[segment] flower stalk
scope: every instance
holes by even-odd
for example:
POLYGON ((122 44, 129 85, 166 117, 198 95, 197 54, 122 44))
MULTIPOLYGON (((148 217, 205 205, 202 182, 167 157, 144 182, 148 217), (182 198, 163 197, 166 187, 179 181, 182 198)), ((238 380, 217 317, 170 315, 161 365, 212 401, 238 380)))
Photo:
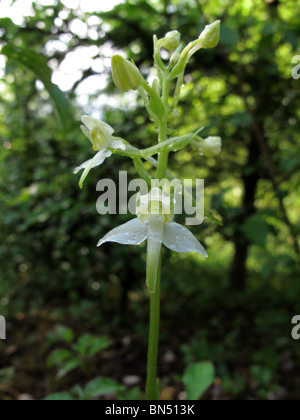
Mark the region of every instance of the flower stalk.
MULTIPOLYGON (((132 159, 138 174, 150 184, 152 179, 143 162, 145 160, 156 168, 157 180, 171 178, 168 168, 169 154, 178 151, 192 143, 202 156, 211 157, 218 155, 221 151, 221 139, 217 137, 200 138, 199 133, 203 128, 181 136, 168 138, 168 126, 179 103, 185 68, 189 60, 195 52, 201 49, 213 48, 218 44, 220 33, 220 22, 217 21, 206 27, 197 40, 190 43, 185 47, 181 41, 181 34, 177 31, 168 32, 162 40, 154 36, 154 61, 158 77, 150 86, 135 65, 119 55, 112 57, 112 75, 116 86, 123 92, 134 90, 140 93, 150 118, 155 124, 158 134, 157 144, 146 149, 139 149, 131 145, 127 140, 113 136, 114 129, 105 123, 86 116, 82 118, 82 130, 91 142, 96 155, 75 169, 75 173, 84 170, 80 180, 81 187, 91 169, 97 167, 114 154, 118 154, 132 159), (162 47, 170 52, 170 59, 167 66, 161 55, 162 47), (170 92, 174 82, 175 87, 172 98, 170 92), (152 156, 157 155, 157 160, 152 156)), ((202 245, 187 228, 174 222, 174 207, 176 200, 172 193, 165 195, 161 188, 152 188, 149 194, 138 196, 136 218, 112 230, 99 241, 98 246, 111 242, 127 245, 140 245, 147 240, 147 254, 146 283, 150 296, 150 315, 146 393, 146 400, 159 400, 159 383, 157 377, 157 367, 159 340, 161 273, 163 246, 180 253, 195 252, 206 258, 208 256, 202 245)))

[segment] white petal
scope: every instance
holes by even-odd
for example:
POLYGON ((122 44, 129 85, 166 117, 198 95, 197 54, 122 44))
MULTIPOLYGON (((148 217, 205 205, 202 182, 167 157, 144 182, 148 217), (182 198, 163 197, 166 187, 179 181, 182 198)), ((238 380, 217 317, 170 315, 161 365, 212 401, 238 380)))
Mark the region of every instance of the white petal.
POLYGON ((165 225, 163 244, 168 248, 174 251, 179 253, 196 252, 202 255, 207 258, 208 256, 206 251, 204 248, 192 233, 185 227, 179 224, 172 222, 172 223, 165 225))
POLYGON ((93 145, 93 140, 90 133, 90 129, 89 131, 84 125, 80 125, 82 126, 80 127, 82 131, 88 138, 91 142, 93 145))
POLYGON ((142 224, 138 218, 136 218, 116 228, 111 231, 100 240, 97 246, 100 246, 107 242, 111 242, 118 243, 124 245, 139 245, 147 239, 147 224, 142 224))
POLYGON ((112 143, 111 147, 114 149, 126 150, 126 145, 120 140, 114 140, 112 143))
POLYGON ((110 135, 114 133, 114 129, 111 126, 104 122, 100 120, 95 119, 88 116, 83 116, 81 119, 83 123, 90 131, 96 128, 99 128, 102 132, 110 134, 110 135))
POLYGON ((82 186, 84 181, 92 168, 99 166, 104 162, 104 160, 112 155, 112 152, 109 151, 105 149, 99 151, 93 158, 85 162, 81 165, 76 168, 75 167, 74 173, 77 174, 80 170, 85 169, 82 175, 79 183, 81 188, 82 186))

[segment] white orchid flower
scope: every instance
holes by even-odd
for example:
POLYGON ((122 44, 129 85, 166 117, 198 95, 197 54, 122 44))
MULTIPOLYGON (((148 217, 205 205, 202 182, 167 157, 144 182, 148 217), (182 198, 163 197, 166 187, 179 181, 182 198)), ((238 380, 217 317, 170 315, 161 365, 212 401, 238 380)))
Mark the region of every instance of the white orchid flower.
POLYGON ((173 221, 173 209, 174 205, 170 196, 164 195, 159 188, 153 188, 149 194, 139 197, 137 201, 137 218, 130 221, 114 229, 101 239, 97 245, 100 246, 107 242, 112 242, 124 245, 139 245, 147 239, 147 285, 151 293, 155 293, 157 275, 162 245, 178 253, 196 252, 207 258, 207 253, 204 248, 190 231, 185 227, 173 221))
POLYGON ((83 116, 82 121, 84 125, 81 126, 82 131, 88 138, 91 142, 95 151, 98 151, 94 157, 76 168, 75 167, 74 173, 77 174, 80 170, 85 169, 80 179, 79 185, 82 188, 83 183, 92 168, 99 166, 104 162, 106 158, 110 157, 113 153, 107 148, 126 150, 126 145, 120 140, 112 136, 114 129, 103 121, 92 118, 87 116, 83 116))
POLYGON ((215 136, 211 136, 205 139, 200 139, 200 141, 192 141, 192 144, 196 146, 198 148, 199 154, 203 156, 210 157, 216 156, 221 153, 222 147, 222 139, 219 137, 215 136))

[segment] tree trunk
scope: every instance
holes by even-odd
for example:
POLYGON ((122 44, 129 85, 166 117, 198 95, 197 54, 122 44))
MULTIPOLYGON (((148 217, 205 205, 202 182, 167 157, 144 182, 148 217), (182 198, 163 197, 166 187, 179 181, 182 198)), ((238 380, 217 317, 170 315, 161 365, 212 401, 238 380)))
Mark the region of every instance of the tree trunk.
POLYGON ((248 252, 249 243, 239 244, 235 242, 235 254, 232 263, 230 271, 230 288, 233 290, 244 290, 246 285, 247 273, 247 267, 246 267, 248 252))
POLYGON ((238 226, 234 236, 235 253, 230 270, 230 288, 234 290, 242 290, 246 287, 247 275, 247 264, 248 252, 250 244, 245 237, 241 228, 246 220, 247 219, 256 212, 255 205, 255 200, 257 185, 260 178, 258 173, 259 163, 259 151, 254 131, 254 129, 251 134, 251 139, 249 147, 248 161, 242 178, 244 186, 243 211, 240 217, 237 221, 238 226))

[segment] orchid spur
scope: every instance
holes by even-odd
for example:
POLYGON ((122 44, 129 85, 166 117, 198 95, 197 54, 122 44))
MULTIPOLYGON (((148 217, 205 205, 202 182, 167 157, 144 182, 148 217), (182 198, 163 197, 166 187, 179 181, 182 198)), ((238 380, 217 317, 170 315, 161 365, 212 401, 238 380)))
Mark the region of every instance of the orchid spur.
POLYGON ((98 246, 100 246, 107 242, 113 242, 125 245, 139 245, 147 239, 147 271, 146 282, 149 289, 150 293, 155 293, 156 287, 157 274, 162 245, 173 251, 180 253, 196 252, 206 257, 208 256, 204 248, 191 232, 185 227, 173 221, 174 216, 172 213, 172 200, 170 196, 166 196, 159 188, 153 188, 148 195, 139 196, 137 202, 137 213, 138 217, 112 230, 99 241, 98 246))

